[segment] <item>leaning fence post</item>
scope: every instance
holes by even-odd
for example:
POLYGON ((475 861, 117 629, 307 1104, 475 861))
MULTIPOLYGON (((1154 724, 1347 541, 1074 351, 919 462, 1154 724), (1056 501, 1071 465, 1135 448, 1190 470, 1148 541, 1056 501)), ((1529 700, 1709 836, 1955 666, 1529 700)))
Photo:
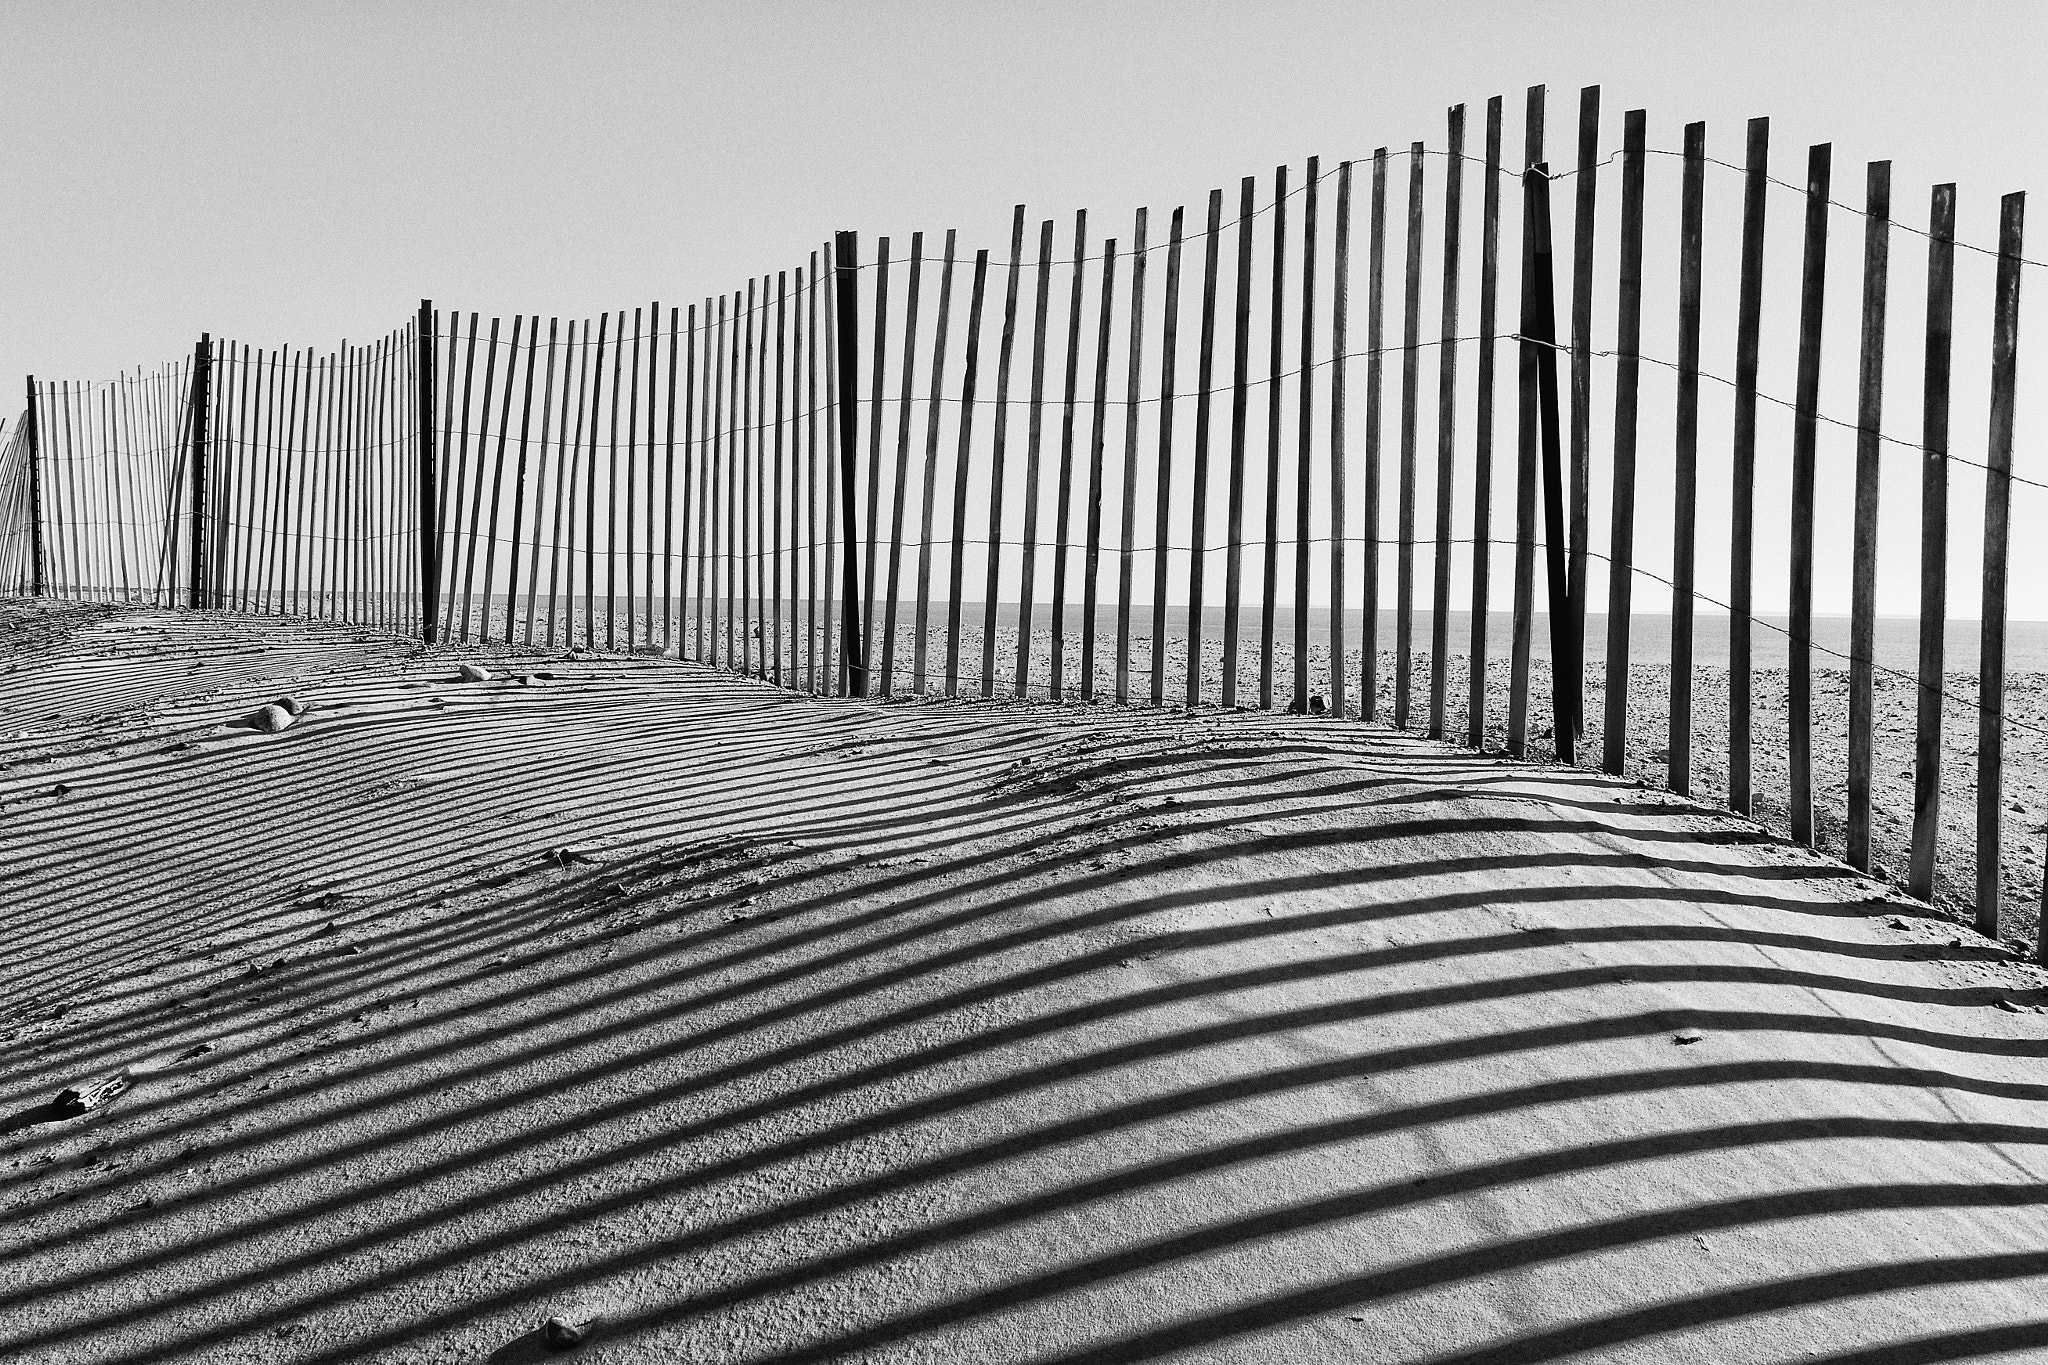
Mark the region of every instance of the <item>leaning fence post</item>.
POLYGON ((855 551, 858 540, 856 523, 857 491, 855 487, 858 433, 857 388, 858 336, 857 293, 857 233, 841 231, 835 234, 835 280, 837 300, 837 391, 835 395, 839 432, 840 480, 844 542, 841 620, 842 655, 850 696, 866 698, 868 683, 866 632, 862 623, 859 572, 855 551))
POLYGON ((205 553, 206 535, 206 460, 209 447, 208 416, 210 406, 211 350, 210 334, 203 334, 195 347, 190 399, 192 413, 190 455, 192 494, 190 549, 190 591, 188 607, 195 609, 208 605, 205 553))
POLYGON ((31 591, 34 596, 44 596, 46 591, 45 552, 42 524, 42 502, 36 384, 31 374, 26 380, 27 410, 24 435, 26 443, 29 480, 31 559, 31 591))
POLYGON ((1565 511, 1555 338, 1555 310, 1547 165, 1539 163, 1524 173, 1526 211, 1533 229, 1530 277, 1524 288, 1523 345, 1535 368, 1545 530, 1549 620, 1552 651, 1553 739, 1557 761, 1573 763, 1579 722, 1575 706, 1578 691, 1569 682, 1580 670, 1573 624, 1567 561, 1568 528, 1565 511))
POLYGON ((436 405, 436 356, 434 315, 431 300, 421 300, 416 331, 418 387, 416 411, 420 460, 419 477, 418 543, 422 640, 428 644, 436 643, 439 583, 439 529, 437 523, 437 455, 433 417, 436 405))
POLYGON ((1993 940, 2000 936, 2002 841, 2003 710, 2005 684, 2010 485, 2014 434, 2024 192, 2003 196, 1993 316, 1990 419, 1986 465, 1978 716, 1979 721, 1976 840, 1976 927, 1993 940))

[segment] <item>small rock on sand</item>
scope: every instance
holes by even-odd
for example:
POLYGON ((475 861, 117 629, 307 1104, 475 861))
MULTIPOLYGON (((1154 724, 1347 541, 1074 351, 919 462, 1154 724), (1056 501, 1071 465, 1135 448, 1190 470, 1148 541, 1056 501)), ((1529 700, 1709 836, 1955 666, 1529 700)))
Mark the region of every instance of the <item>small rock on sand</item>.
POLYGON ((492 675, 489 670, 477 664, 465 662, 459 666, 458 674, 461 681, 468 682, 482 682, 489 681, 492 675))
POLYGON ((247 717, 247 723, 252 729, 265 733, 277 733, 289 727, 295 721, 295 714, 287 710, 281 705, 273 703, 261 708, 247 717))
POLYGON ((294 717, 302 715, 308 708, 306 703, 299 699, 289 696, 285 696, 277 699, 272 705, 282 709, 294 717))
POLYGON ((1673 1036, 1673 1044, 1681 1046, 1688 1046, 1702 1041, 1705 1035, 1701 1030, 1694 1028, 1687 1028, 1677 1031, 1673 1036))

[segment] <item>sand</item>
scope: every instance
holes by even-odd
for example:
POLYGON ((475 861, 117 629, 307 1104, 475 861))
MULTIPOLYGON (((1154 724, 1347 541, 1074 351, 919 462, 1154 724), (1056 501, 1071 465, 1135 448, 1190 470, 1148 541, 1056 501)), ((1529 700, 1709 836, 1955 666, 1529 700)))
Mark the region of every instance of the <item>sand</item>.
POLYGON ((643 658, 421 648, 361 632, 245 617, 10 605, 0 670, 0 930, 9 946, 0 1115, 0 1358, 29 1361, 508 1361, 546 1358, 543 1318, 597 1319, 584 1360, 1473 1360, 2030 1359, 2048 1347, 2040 1060, 2048 1051, 2048 976, 1926 907, 1746 822, 1598 773, 1527 767, 1368 725, 1279 716, 1003 703, 856 704, 805 699, 709 669, 643 658), (128 1089, 82 1117, 52 1112, 62 1087, 127 1067, 128 1089), (309 708, 275 735, 236 722, 284 694, 309 708), (499 676, 457 683, 464 658, 499 676))

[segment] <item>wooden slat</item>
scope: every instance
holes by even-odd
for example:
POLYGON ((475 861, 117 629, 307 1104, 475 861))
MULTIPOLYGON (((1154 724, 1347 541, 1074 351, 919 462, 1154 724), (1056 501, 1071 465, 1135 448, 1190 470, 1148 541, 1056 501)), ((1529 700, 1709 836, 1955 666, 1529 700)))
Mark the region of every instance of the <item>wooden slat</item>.
POLYGON ((1309 157, 1305 167, 1301 285, 1301 335, 1298 360, 1296 444, 1295 529, 1291 710, 1299 715, 1308 713, 1311 546, 1313 498, 1313 412, 1315 393, 1315 293, 1320 175, 1320 157, 1309 157))
MULTIPOLYGON (((1249 357, 1254 226, 1256 210, 1254 176, 1241 179, 1236 256, 1236 288, 1233 339, 1232 413, 1225 550, 1225 583, 1221 667, 1221 704, 1228 709, 1237 705, 1238 655, 1241 607, 1244 489, 1248 412, 1249 357)), ((1280 201, 1276 196, 1276 215, 1280 201)))
POLYGON ((1267 456, 1264 485, 1264 517, 1261 570, 1260 709, 1271 709, 1276 619, 1284 391, 1285 290, 1288 175, 1285 165, 1275 169, 1271 284, 1268 297, 1269 359, 1267 382, 1267 456))
MULTIPOLYGON (((477 469, 472 490, 467 542, 463 555, 463 588, 460 605, 460 619, 452 631, 458 641, 468 643, 477 541, 482 516, 484 485, 482 469, 489 431, 491 399, 495 388, 499 348, 498 335, 501 319, 493 318, 485 348, 485 371, 477 439, 477 469)), ((350 389, 355 388, 354 364, 350 363, 348 369, 350 389)), ((468 421, 468 411, 465 403, 465 427, 468 421)), ((469 454, 465 446, 465 462, 469 454)))
POLYGON ((1589 555, 1592 343, 1592 298, 1599 165, 1600 86, 1588 86, 1581 89, 1578 131, 1570 371, 1568 613, 1574 659, 1580 664, 1566 676, 1574 755, 1584 727, 1584 642, 1589 555))
MULTIPOLYGON (((635 308, 633 316, 631 339, 631 358, 626 379, 627 435, 624 466, 624 581, 626 648, 629 653, 636 647, 636 597, 634 581, 635 519, 638 489, 635 474, 639 444, 639 364, 641 345, 646 328, 641 309, 635 308)), ((614 383, 614 429, 621 387, 614 383)), ((622 362, 627 351, 623 337, 617 355, 622 362)), ((622 309, 620 315, 622 329, 625 324, 622 309)), ((618 477, 615 462, 614 479, 618 477)))
POLYGON ((1037 286, 1027 444, 1027 458, 1015 683, 1015 694, 1021 698, 1029 696, 1030 662, 1034 631, 1034 595, 1038 540, 1044 384, 1054 224, 1050 219, 1041 224, 1037 270, 1037 286))
POLYGON ((1347 159, 1339 164, 1334 233, 1331 309, 1331 366, 1329 424, 1330 513, 1329 700, 1331 716, 1341 720, 1348 716, 1346 675, 1347 633, 1348 543, 1347 436, 1349 275, 1353 163, 1347 159))
MULTIPOLYGON (((675 537, 676 509, 675 466, 678 384, 682 345, 681 320, 682 309, 672 304, 669 319, 667 394, 664 430, 664 494, 661 501, 663 526, 662 573, 663 622, 660 647, 663 654, 680 657, 679 627, 675 607, 676 571, 675 537)), ((686 563, 688 538, 687 507, 688 494, 687 437, 685 433, 685 475, 684 554, 686 563)))
POLYGON ((738 422, 737 477, 733 486, 736 493, 735 512, 738 529, 738 561, 740 599, 738 660, 742 673, 755 673, 758 669, 754 641, 757 624, 758 567, 755 556, 755 528, 756 494, 755 365, 756 281, 750 278, 746 288, 744 324, 735 330, 743 333, 736 381, 738 422))
MULTIPOLYGON (((887 556, 887 586, 882 607, 881 662, 877 682, 878 695, 886 698, 894 694, 901 566, 906 499, 911 480, 911 443, 917 351, 916 342, 923 259, 922 232, 912 233, 906 291, 896 454, 887 556)), ((936 397, 928 407, 932 456, 935 460, 939 413, 936 397)))
POLYGON ((1743 236, 1738 304, 1731 505, 1728 806, 1742 815, 1751 811, 1752 694, 1751 650, 1754 552, 1753 543, 1757 387, 1768 177, 1769 119, 1753 118, 1748 123, 1744 183, 1743 236))
POLYGON ((1009 384, 1016 329, 1017 302, 1022 266, 1025 205, 1015 206, 1008 262, 1004 314, 995 389, 990 476, 990 498, 980 686, 981 697, 993 697, 995 683, 997 622, 1007 450, 1009 384))
POLYGON ((1602 770, 1619 777, 1625 771, 1628 712, 1638 429, 1643 262, 1644 176, 1646 153, 1646 113, 1639 109, 1625 113, 1616 341, 1615 401, 1609 543, 1610 547, 1602 770))
MULTIPOLYGON (((1537 358, 1535 348, 1525 342, 1518 346, 1518 414, 1515 552, 1511 638, 1511 668, 1506 747, 1515 758, 1527 758, 1528 715, 1533 605, 1536 503, 1539 476, 1537 452, 1538 438, 1537 358)), ((1526 95, 1524 168, 1543 164, 1545 87, 1530 86, 1526 95)), ((1530 282, 1534 277, 1535 226, 1525 210, 1521 227, 1521 267, 1525 331, 1530 282)))
POLYGON ((730 659, 731 612, 732 602, 730 563, 731 526, 729 508, 729 481, 725 458, 727 443, 726 422, 728 333, 728 299, 722 292, 717 298, 717 321, 712 368, 713 418, 712 439, 707 449, 711 494, 707 502, 709 529, 710 608, 711 664, 718 667, 722 658, 730 659), (721 583, 726 596, 722 614, 720 602, 721 583), (721 516, 727 519, 721 528, 721 516))
POLYGON ((1848 820, 1846 861, 1866 872, 1871 866, 1871 795, 1873 758, 1875 607, 1885 324, 1886 320, 1891 163, 1878 161, 1867 166, 1862 332, 1859 357, 1859 394, 1852 567, 1848 775, 1848 820))
MULTIPOLYGON (((553 539, 543 544, 540 526, 543 499, 547 485, 547 468, 554 410, 555 380, 559 340, 559 318, 549 319, 549 335, 546 369, 542 390, 542 417, 534 461, 534 534, 529 554, 528 581, 522 639, 525 645, 532 646, 538 606, 539 573, 544 551, 552 553, 553 539)), ((522 437, 522 462, 520 493, 523 501, 525 487, 525 443, 522 437)), ((516 553, 511 564, 516 581, 518 567, 516 553)), ((508 610, 507 637, 509 643, 511 631, 511 618, 508 610)), ((515 511, 515 529, 521 518, 515 511)))
POLYGON ((1557 378, 1554 279, 1548 168, 1539 165, 1525 174, 1526 211, 1534 226, 1535 245, 1530 281, 1524 295, 1528 306, 1523 329, 1535 358, 1543 494, 1547 600, 1551 642, 1553 735, 1557 762, 1574 763, 1577 720, 1571 709, 1577 697, 1567 681, 1580 671, 1572 633, 1567 552, 1569 537, 1557 378))
POLYGON ((1127 348, 1119 561, 1114 694, 1119 704, 1129 701, 1129 660, 1134 564, 1138 458, 1144 326, 1144 295, 1148 262, 1147 245, 1148 209, 1137 209, 1132 240, 1130 301, 1127 328, 1127 348))
POLYGON ((1987 445, 1983 553, 1983 586, 1980 637, 1976 835, 1976 928, 1994 941, 2002 936, 2002 884, 2003 760, 2010 491, 2017 381, 2017 352, 2025 195, 2011 192, 2001 199, 1999 250, 1993 299, 1990 419, 1987 445))
POLYGON ((1368 264, 1367 345, 1362 538, 1362 625, 1359 685, 1361 718, 1369 722, 1378 720, 1378 658, 1380 631, 1381 434, 1383 413, 1384 275, 1386 220, 1387 148, 1375 149, 1369 215, 1370 243, 1368 264))
POLYGON ((643 644, 651 651, 657 649, 655 623, 656 522, 658 506, 665 504, 666 498, 658 494, 657 453, 658 366, 661 336, 659 302, 650 301, 647 334, 648 348, 646 432, 647 436, 644 472, 646 530, 643 587, 646 616, 643 644))
MULTIPOLYGON (((847 676, 846 691, 856 698, 866 698, 869 686, 867 633, 860 615, 861 587, 853 549, 858 543, 855 471, 858 435, 858 335, 857 238, 852 232, 840 232, 835 239, 835 344, 838 388, 834 391, 838 431, 839 479, 846 546, 842 559, 841 635, 847 676)), ((878 300, 886 295, 878 288, 878 300)))
POLYGON ((1411 146, 1407 214, 1407 254, 1404 281, 1398 511, 1396 634, 1393 723, 1398 729, 1409 726, 1412 694, 1414 579, 1416 520, 1422 243, 1424 228, 1424 145, 1418 141, 1411 146))
MULTIPOLYGON (((774 465, 771 519, 773 541, 771 562, 773 578, 771 600, 774 604, 770 653, 773 666, 773 681, 778 685, 793 685, 796 669, 794 624, 795 608, 791 601, 787 653, 784 646, 785 634, 783 580, 784 576, 785 472, 786 371, 788 360, 788 272, 779 270, 776 279, 776 319, 774 370, 773 461, 774 465), (785 679, 785 657, 787 661, 787 683, 785 679)), ((792 592, 794 587, 794 572, 790 576, 792 592)))
POLYGON ((979 345, 989 256, 985 249, 977 252, 970 301, 968 330, 964 346, 962 392, 953 487, 952 551, 949 577, 945 693, 950 698, 958 695, 959 671, 959 636, 964 586, 968 495, 971 475, 970 456, 978 377, 979 345))
MULTIPOLYGON (((520 366, 520 341, 523 318, 516 315, 513 333, 507 355, 504 389, 492 479, 489 517, 484 529, 485 551, 483 582, 483 606, 478 638, 486 642, 490 639, 491 601, 497 545, 500 534, 500 514, 505 460, 511 428, 510 415, 515 385, 515 372, 520 366)), ((527 405, 530 412, 530 378, 533 366, 530 350, 524 366, 529 378, 527 405)))
POLYGON ((1084 702, 1093 700, 1095 688, 1095 645, 1101 541, 1103 474, 1117 239, 1104 240, 1099 313, 1093 405, 1089 452, 1089 471, 1085 533, 1083 597, 1079 691, 1084 702))
MULTIPOLYGON (((518 600, 518 574, 526 501, 528 471, 531 455, 533 400, 539 350, 538 316, 530 332, 525 363, 526 374, 522 388, 522 410, 514 478, 512 514, 508 542, 504 643, 511 644, 518 600)), ((487 589, 492 577, 487 567, 486 577, 487 589)), ((552 336, 549 356, 552 361, 552 336)))
POLYGON ((1449 627, 1456 442, 1457 368, 1465 106, 1453 106, 1448 115, 1442 262, 1443 275, 1439 334, 1435 552, 1432 599, 1429 736, 1439 739, 1445 738, 1449 658, 1449 627))
POLYGON ((1177 400, 1173 390, 1177 375, 1178 328, 1181 260, 1184 237, 1184 208, 1176 207, 1170 220, 1162 321, 1161 368, 1154 497, 1155 515, 1149 700, 1154 707, 1164 705, 1167 628, 1167 596, 1170 562, 1170 508, 1174 422, 1177 400))
MULTIPOLYGON (((859 620, 865 625, 861 635, 861 666, 857 674, 864 687, 872 677, 876 662, 873 636, 876 617, 877 566, 879 549, 881 476, 883 461, 881 448, 889 291, 890 239, 882 236, 877 243, 874 290, 875 304, 868 446, 867 517, 867 541, 862 576, 864 586, 859 620)), ((903 364, 907 367, 910 360, 907 353, 903 364)), ((893 634, 885 628, 885 637, 893 634)))
POLYGON ((1201 671, 1209 456, 1216 321, 1216 293, 1221 227, 1222 189, 1213 189, 1209 199, 1199 351, 1190 546, 1190 578, 1187 632, 1185 704, 1189 710, 1200 705, 1202 694, 1201 671))
MULTIPOLYGON (((815 696, 819 690, 818 574, 819 538, 817 515, 820 492, 818 476, 817 303, 819 284, 817 252, 811 252, 796 276, 796 290, 802 302, 797 314, 799 332, 794 348, 802 363, 804 377, 803 414, 804 488, 803 501, 804 575, 804 689, 815 696)), ((686 415, 686 438, 691 425, 686 415)), ((688 521, 686 492, 685 526, 688 521)), ((684 564, 687 573, 688 557, 685 553, 684 564)))
POLYGON ((557 438, 556 473, 548 551, 548 597, 547 620, 544 638, 546 648, 552 650, 555 645, 560 597, 562 561, 569 550, 565 537, 573 534, 573 514, 568 506, 575 488, 573 467, 578 443, 570 439, 570 413, 581 411, 580 390, 572 400, 572 364, 579 362, 584 348, 579 346, 577 321, 572 319, 568 326, 562 370, 562 426, 557 438))
POLYGON ((1792 479, 1788 704, 1789 810, 1792 839, 1801 844, 1813 845, 1811 638, 1815 467, 1822 338, 1831 147, 1826 143, 1810 148, 1807 181, 1792 479))
POLYGON ((1078 398, 1079 367, 1086 258, 1086 210, 1076 212, 1073 242, 1073 266, 1066 345, 1052 579, 1049 697, 1056 701, 1062 697, 1065 679, 1066 593, 1070 551, 1073 480, 1074 431, 1078 398))
POLYGON ((1667 745, 1667 786, 1681 795, 1691 794, 1693 655, 1696 548, 1698 411, 1705 150, 1705 124, 1697 121, 1685 127, 1681 200, 1677 391, 1676 395, 1672 596, 1667 745))
MULTIPOLYGON (((443 455, 452 470, 444 474, 440 521, 443 534, 443 616, 440 633, 444 641, 454 635, 454 614, 457 598, 452 571, 461 563, 462 508, 468 476, 472 402, 479 314, 471 312, 465 348, 460 422, 451 429, 443 443, 443 455)), ((331 423, 325 448, 331 458, 327 490, 330 505, 334 483, 331 466, 333 448, 331 423)), ((330 361, 331 388, 338 389, 343 378, 330 361)), ((453 368, 451 359, 451 402, 453 368)))
POLYGON ((912 689, 917 696, 925 694, 927 683, 929 608, 940 439, 943 414, 944 367, 950 320, 950 307, 957 248, 956 231, 948 229, 943 258, 940 299, 934 336, 927 416, 926 448, 922 484, 912 689))
POLYGON ((1487 719, 1488 626, 1490 613, 1491 519, 1496 350, 1495 345, 1498 299, 1498 255, 1503 99, 1497 95, 1488 100, 1482 210, 1480 308, 1475 425, 1475 466, 1466 745, 1477 750, 1485 746, 1487 719))
POLYGON ((819 274, 814 274, 814 287, 822 293, 821 314, 825 412, 825 465, 822 490, 825 511, 823 537, 824 568, 821 589, 822 624, 819 638, 823 661, 820 671, 819 689, 827 696, 843 695, 847 684, 844 648, 836 643, 833 601, 837 579, 838 469, 837 330, 836 317, 837 272, 835 265, 837 250, 836 239, 827 243, 819 274))

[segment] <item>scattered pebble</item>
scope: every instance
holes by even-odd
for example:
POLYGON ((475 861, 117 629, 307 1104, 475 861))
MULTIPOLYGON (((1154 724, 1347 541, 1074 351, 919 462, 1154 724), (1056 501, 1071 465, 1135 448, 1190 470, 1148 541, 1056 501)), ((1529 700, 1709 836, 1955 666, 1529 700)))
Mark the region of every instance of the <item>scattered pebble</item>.
POLYGON ((1698 1043, 1704 1039, 1704 1032, 1695 1028, 1687 1028, 1676 1032, 1673 1036, 1673 1044, 1681 1046, 1687 1046, 1698 1043))
POLYGON ((2025 1012, 2022 1006, 2008 999, 1998 999, 1993 1002, 1995 1007, 2006 1012, 2015 1013, 2025 1012))
POLYGON ((175 1060, 180 1062, 187 1061, 215 1050, 211 1042, 203 1042, 187 1048, 178 1054, 175 1060))
POLYGON ((540 1325, 540 1332, 545 1342, 553 1349, 564 1350, 574 1348, 587 1340, 595 1324, 594 1317, 584 1316, 555 1315, 548 1318, 540 1325))
POLYGON ((489 681, 492 675, 489 670, 477 664, 465 662, 459 666, 458 675, 460 681, 473 683, 489 681))
POLYGON ((252 713, 245 720, 250 728, 263 733, 277 733, 289 727, 295 720, 295 713, 289 711, 279 704, 269 704, 252 713))
POLYGON ((292 716, 296 717, 303 714, 308 708, 307 704, 301 700, 290 696, 285 696, 277 699, 272 705, 282 709, 292 716))
POLYGON ((541 860, 556 866, 566 867, 578 862, 594 864, 600 863, 602 859, 589 851, 579 847, 566 845, 544 851, 540 856, 541 860))
POLYGON ((1904 919, 1894 916, 1889 919, 1888 923, 1890 928, 1897 930, 1905 930, 1909 929, 1909 925, 1904 919))

